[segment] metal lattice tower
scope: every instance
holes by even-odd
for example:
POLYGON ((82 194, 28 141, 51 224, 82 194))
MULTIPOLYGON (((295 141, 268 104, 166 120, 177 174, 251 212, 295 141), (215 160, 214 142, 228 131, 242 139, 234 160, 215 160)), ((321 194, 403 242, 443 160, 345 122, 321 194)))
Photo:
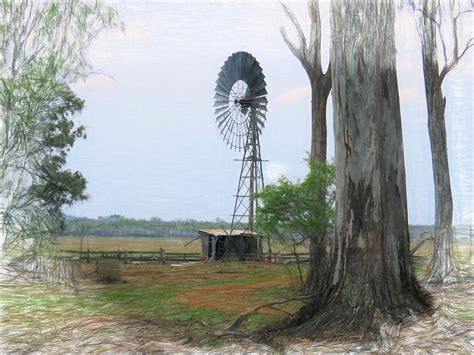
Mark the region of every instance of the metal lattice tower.
POLYGON ((242 164, 235 202, 234 211, 232 217, 232 230, 243 230, 254 233, 254 226, 255 214, 258 207, 258 199, 254 198, 255 193, 263 191, 264 183, 259 136, 256 126, 256 120, 251 118, 246 145, 244 148, 244 154, 242 160, 242 164))
POLYGON ((258 205, 258 199, 253 197, 255 193, 262 191, 264 184, 260 144, 259 137, 262 131, 266 117, 267 106, 265 77, 257 60, 247 52, 238 52, 231 55, 226 61, 221 69, 216 84, 215 104, 214 104, 217 123, 224 140, 232 148, 243 152, 240 175, 234 207, 231 231, 239 229, 250 233, 254 232, 255 215, 258 205))

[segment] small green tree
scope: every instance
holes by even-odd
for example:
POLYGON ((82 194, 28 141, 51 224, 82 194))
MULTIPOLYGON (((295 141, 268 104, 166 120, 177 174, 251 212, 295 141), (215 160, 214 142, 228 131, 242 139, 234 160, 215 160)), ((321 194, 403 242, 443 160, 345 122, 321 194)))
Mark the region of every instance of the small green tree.
POLYGON ((3 248, 13 246, 23 249, 36 247, 63 226, 59 205, 67 205, 84 198, 85 179, 79 174, 64 169, 66 156, 60 153, 68 150, 72 145, 69 141, 83 135, 83 129, 72 127, 69 119, 59 119, 53 123, 52 118, 61 114, 57 110, 69 111, 68 104, 75 111, 79 111, 83 104, 66 86, 92 74, 92 67, 87 58, 87 50, 100 31, 121 27, 116 9, 100 0, 81 1, 71 0, 21 1, 0 0, 0 244, 0 260, 3 248), (48 141, 48 129, 53 136, 48 141))
MULTIPOLYGON (((303 181, 292 182, 285 177, 281 177, 276 184, 267 185, 263 191, 255 196, 262 200, 262 206, 257 210, 256 225, 260 233, 287 246, 294 254, 298 261, 297 247, 309 240, 317 238, 328 238, 332 227, 335 214, 334 208, 335 188, 334 190, 335 174, 334 165, 323 161, 308 159, 309 173, 303 181), (320 199, 320 191, 325 191, 325 199, 320 199)), ((302 288, 305 284, 303 272, 299 263, 297 261, 298 275, 298 283, 302 288)))
POLYGON ((43 105, 41 109, 33 112, 21 105, 22 130, 28 133, 30 141, 27 159, 23 165, 24 175, 28 182, 26 186, 16 189, 12 196, 12 204, 5 210, 5 218, 7 234, 4 246, 21 252, 37 252, 54 244, 55 236, 64 228, 64 219, 61 208, 88 198, 85 194, 86 180, 81 173, 71 171, 65 168, 68 153, 78 139, 85 138, 85 128, 81 125, 77 126, 73 120, 74 115, 82 110, 84 102, 74 94, 66 84, 51 82, 44 76, 29 75, 16 81, 4 81, 4 88, 8 88, 7 92, 17 97, 20 90, 26 98, 37 97, 41 92, 43 105))

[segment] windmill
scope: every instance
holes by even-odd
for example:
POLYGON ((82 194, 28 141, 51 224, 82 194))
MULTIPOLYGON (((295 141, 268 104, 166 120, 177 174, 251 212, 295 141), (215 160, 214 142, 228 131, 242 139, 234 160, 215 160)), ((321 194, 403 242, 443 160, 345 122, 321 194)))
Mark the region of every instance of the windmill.
POLYGON ((250 54, 246 52, 236 52, 229 57, 223 65, 216 81, 214 104, 217 124, 223 139, 230 148, 243 153, 240 175, 232 218, 231 231, 240 230, 253 234, 254 228, 255 213, 258 206, 258 199, 253 198, 254 194, 261 191, 264 185, 260 144, 260 138, 266 117, 267 106, 265 77, 257 60, 250 54))

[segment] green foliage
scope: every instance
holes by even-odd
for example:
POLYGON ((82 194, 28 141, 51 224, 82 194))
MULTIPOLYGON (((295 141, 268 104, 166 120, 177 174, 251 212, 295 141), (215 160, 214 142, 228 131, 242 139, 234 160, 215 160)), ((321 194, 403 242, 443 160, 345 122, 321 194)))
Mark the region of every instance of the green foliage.
POLYGON ((117 12, 111 7, 98 0, 84 1, 69 0, 19 1, 0 0, 0 202, 0 213, 4 223, 5 241, 3 247, 24 253, 36 252, 40 249, 48 249, 54 242, 54 237, 64 226, 61 207, 86 198, 84 193, 86 181, 80 173, 65 169, 67 154, 78 138, 85 138, 84 126, 75 126, 72 116, 83 109, 84 102, 71 91, 68 85, 91 74, 91 67, 86 58, 87 48, 101 30, 119 27, 117 12))
POLYGON ((334 190, 335 170, 334 165, 325 162, 310 160, 308 158, 309 172, 303 181, 292 182, 283 176, 279 179, 278 183, 266 186, 263 192, 256 195, 263 201, 263 206, 258 209, 256 222, 258 230, 263 234, 290 244, 294 246, 310 238, 324 238, 332 225, 335 214, 334 207, 334 190))
POLYGON ((27 71, 29 66, 34 65, 39 61, 49 61, 55 69, 55 80, 68 83, 73 82, 80 78, 86 78, 91 72, 91 67, 85 55, 87 49, 98 33, 105 29, 123 27, 118 18, 117 11, 112 7, 99 0, 78 1, 73 0, 18 1, 0 0, 0 45, 3 68, 2 77, 10 77, 14 78, 27 71))
POLYGON ((41 202, 43 206, 58 212, 62 206, 69 206, 78 201, 85 200, 87 197, 84 192, 86 187, 86 181, 80 172, 73 172, 64 169, 66 162, 67 155, 74 144, 77 138, 85 138, 85 128, 81 125, 77 127, 71 117, 76 113, 81 111, 85 102, 80 99, 65 85, 60 85, 57 89, 53 106, 49 110, 41 126, 42 128, 39 135, 42 140, 43 158, 37 166, 36 173, 37 181, 29 187, 29 193, 41 202))

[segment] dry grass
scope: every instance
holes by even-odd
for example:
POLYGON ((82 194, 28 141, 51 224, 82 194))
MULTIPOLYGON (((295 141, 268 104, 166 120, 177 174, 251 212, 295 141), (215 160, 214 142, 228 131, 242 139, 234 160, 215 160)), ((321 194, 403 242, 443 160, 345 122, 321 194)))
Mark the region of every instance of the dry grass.
MULTIPOLYGON (((154 237, 108 237, 86 236, 83 239, 82 251, 85 251, 89 248, 91 252, 96 251, 107 251, 111 252, 118 251, 125 251, 154 252, 158 253, 161 247, 167 252, 197 253, 201 251, 201 245, 199 239, 192 242, 193 238, 154 237)), ((75 251, 79 252, 81 247, 81 237, 71 237, 60 237, 58 247, 60 251, 75 251)))
MULTIPOLYGON (((82 250, 86 252, 88 248, 91 252, 97 251, 112 252, 119 251, 158 252, 162 247, 166 252, 183 253, 201 253, 201 239, 181 237, 112 237, 84 236, 82 243, 82 250)), ((81 237, 63 236, 58 239, 58 249, 61 251, 74 251, 79 252, 81 249, 81 237)), ((273 253, 290 253, 291 251, 285 246, 278 242, 273 242, 272 247, 273 253)), ((300 253, 307 253, 309 250, 307 245, 299 245, 297 251, 300 253)), ((268 253, 268 246, 265 240, 263 242, 263 251, 268 253)))
MULTIPOLYGON (((211 335, 230 324, 240 312, 244 312, 269 301, 287 298, 291 295, 288 276, 283 266, 264 263, 189 263, 183 266, 148 264, 127 264, 122 267, 126 283, 102 285, 94 282, 94 264, 83 264, 84 279, 78 294, 70 294, 49 285, 22 281, 0 285, 0 301, 3 305, 3 317, 0 323, 1 330, 0 345, 11 351, 26 352, 150 352, 154 351, 183 352, 215 351, 220 352, 271 352, 276 350, 265 345, 240 341, 219 339, 211 335)), ((470 280, 456 285, 430 288, 436 303, 436 311, 433 317, 417 318, 401 326, 387 325, 382 328, 382 335, 378 342, 366 343, 352 339, 311 342, 294 338, 284 346, 287 352, 346 352, 350 351, 399 352, 427 352, 432 351, 474 353, 473 315, 474 285, 470 280)), ((155 251, 161 247, 171 252, 199 251, 199 241, 191 243, 195 250, 183 246, 191 239, 171 238, 129 238, 87 237, 85 245, 93 251, 107 247, 143 251, 155 251)), ((468 273, 469 244, 455 243, 456 260, 463 273, 468 273)), ((273 313, 251 318, 243 330, 249 331, 277 318, 273 313)), ((78 249, 79 237, 66 237, 59 241, 62 249, 78 249)), ((428 243, 416 253, 421 256, 429 256, 432 246, 428 243)))

